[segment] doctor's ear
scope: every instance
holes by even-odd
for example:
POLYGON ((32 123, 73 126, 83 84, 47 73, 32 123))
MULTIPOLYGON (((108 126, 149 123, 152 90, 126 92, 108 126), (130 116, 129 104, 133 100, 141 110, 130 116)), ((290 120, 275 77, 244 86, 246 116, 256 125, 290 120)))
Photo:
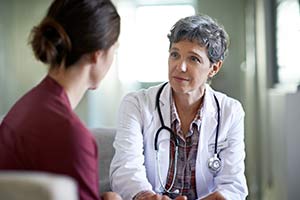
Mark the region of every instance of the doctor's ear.
POLYGON ((224 62, 220 60, 217 62, 212 64, 211 69, 211 70, 208 75, 209 77, 210 78, 211 78, 217 74, 221 68, 223 63, 224 62))

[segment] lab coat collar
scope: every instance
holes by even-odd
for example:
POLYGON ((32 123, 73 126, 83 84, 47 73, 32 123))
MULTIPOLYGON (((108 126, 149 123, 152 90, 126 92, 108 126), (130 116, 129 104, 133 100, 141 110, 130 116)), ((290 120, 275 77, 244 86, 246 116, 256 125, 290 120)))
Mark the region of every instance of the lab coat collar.
POLYGON ((217 117, 217 111, 218 111, 216 103, 214 97, 214 93, 215 93, 212 88, 208 85, 206 85, 206 90, 204 100, 203 110, 202 117, 202 123, 200 133, 199 141, 200 147, 198 150, 198 155, 203 155, 202 151, 208 152, 208 142, 210 139, 215 137, 217 125, 218 124, 217 117))
POLYGON ((216 103, 214 97, 214 93, 215 93, 213 89, 207 84, 206 85, 206 89, 204 98, 203 111, 205 114, 205 115, 209 114, 210 115, 215 115, 213 114, 217 113, 217 108, 216 103))
POLYGON ((212 88, 208 85, 206 85, 206 89, 205 94, 203 107, 202 119, 202 124, 201 129, 206 131, 200 131, 200 137, 203 137, 208 138, 205 140, 203 138, 199 138, 203 140, 201 141, 208 141, 207 139, 210 138, 211 135, 215 134, 216 129, 218 121, 217 123, 217 106, 214 97, 214 92, 212 88))
MULTIPOLYGON (((160 96, 160 108, 163 116, 164 124, 169 127, 170 127, 170 105, 171 91, 169 83, 164 87, 164 88, 160 96)), ((160 134, 160 140, 168 139, 170 138, 170 134, 166 131, 163 131, 163 134, 160 134)), ((158 89, 162 87, 162 84, 158 86, 158 89)), ((156 99, 157 92, 156 91, 155 98, 156 99)), ((155 110, 156 114, 157 112, 157 107, 155 110)), ((158 117, 158 114, 157 115, 158 117)))
MULTIPOLYGON (((215 104, 214 96, 214 92, 212 88, 207 84, 206 85, 205 84, 206 88, 204 99, 203 110, 206 116, 208 114, 210 115, 214 115, 217 111, 216 102, 215 104)), ((163 113, 164 113, 165 105, 170 109, 170 108, 171 88, 169 83, 168 83, 163 90, 160 97, 161 108, 163 113)), ((159 88, 163 85, 161 84, 158 88, 159 88)), ((166 126, 168 123, 165 122, 166 126)))
MULTIPOLYGON (((205 137, 209 137, 212 134, 214 134, 215 128, 217 125, 217 108, 216 103, 214 97, 214 90, 207 84, 206 83, 206 88, 203 107, 201 115, 202 119, 203 119, 201 127, 202 130, 207 130, 201 135, 205 134, 205 137)), ((164 122, 166 126, 170 126, 170 108, 171 88, 169 83, 168 83, 163 90, 160 97, 160 104, 164 119, 164 122)), ((167 137, 170 134, 166 134, 167 137)), ((160 85, 158 88, 162 87, 160 85)))
MULTIPOLYGON (((164 88, 162 92, 160 97, 161 107, 164 107, 165 105, 169 107, 170 107, 171 90, 171 88, 169 82, 164 88)), ((162 87, 162 83, 159 87, 159 88, 162 87)))
MULTIPOLYGON (((170 86, 168 83, 163 89, 159 99, 159 103, 165 125, 169 127, 170 127, 170 96, 171 98, 170 86)), ((169 163, 169 142, 163 142, 159 149, 160 154, 163 155, 164 159, 161 159, 160 163, 161 169, 161 176, 163 179, 163 181, 165 184, 167 175, 169 163)), ((164 130, 159 134, 158 140, 158 144, 159 143, 163 141, 170 141, 170 134, 168 131, 164 130)), ((159 182, 159 177, 157 173, 155 176, 155 186, 154 190, 157 191, 163 191, 159 182)), ((153 116, 156 116, 157 122, 155 123, 158 123, 156 127, 161 127, 161 123, 158 116, 157 108, 154 109, 155 113, 154 112, 153 116)), ((157 91, 163 86, 161 85, 160 84, 155 92, 155 95, 151 95, 155 98, 154 102, 156 99, 157 91)), ((153 140, 154 142, 154 137, 153 140)))

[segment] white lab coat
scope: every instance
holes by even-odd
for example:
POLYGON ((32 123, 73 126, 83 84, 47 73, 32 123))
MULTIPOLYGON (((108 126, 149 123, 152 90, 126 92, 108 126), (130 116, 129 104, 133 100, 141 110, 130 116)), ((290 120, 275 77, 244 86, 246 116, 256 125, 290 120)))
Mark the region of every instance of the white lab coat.
MULTIPOLYGON (((200 199, 215 191, 221 192, 224 197, 229 200, 238 200, 245 199, 248 193, 244 171, 245 148, 244 143, 244 112, 241 104, 237 101, 219 92, 213 91, 211 87, 206 84, 206 91, 204 99, 202 124, 201 125, 196 166, 196 185, 198 198, 200 199), (218 150, 222 163, 222 167, 221 171, 214 175, 208 168, 208 159, 213 156, 217 122, 217 107, 213 95, 215 93, 220 105, 220 118, 218 144, 218 150)), ((118 193, 126 200, 132 199, 139 192, 145 190, 150 190, 156 192, 161 192, 161 187, 159 181, 156 156, 154 148, 154 143, 155 133, 161 125, 155 103, 156 94, 161 85, 147 89, 131 93, 124 97, 119 110, 117 134, 114 142, 115 154, 111 164, 110 173, 110 178, 112 190, 118 193)), ((168 83, 161 94, 160 104, 163 117, 165 124, 170 127, 170 101, 171 95, 169 83, 168 83)), ((168 171, 169 163, 169 142, 164 142, 164 146, 160 148, 160 152, 163 156, 160 163, 162 178, 165 184, 168 171)), ((160 133, 158 141, 170 138, 170 134, 166 131, 160 133)))

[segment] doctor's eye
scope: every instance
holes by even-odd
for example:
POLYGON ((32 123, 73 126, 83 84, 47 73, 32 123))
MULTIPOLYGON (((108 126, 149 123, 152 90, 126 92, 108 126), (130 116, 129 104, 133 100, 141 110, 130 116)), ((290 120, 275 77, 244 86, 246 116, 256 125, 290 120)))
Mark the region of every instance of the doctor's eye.
POLYGON ((200 59, 195 56, 191 56, 190 59, 192 62, 198 63, 202 63, 200 59))
POLYGON ((179 57, 180 56, 178 52, 172 51, 174 52, 170 52, 169 57, 175 59, 179 57))

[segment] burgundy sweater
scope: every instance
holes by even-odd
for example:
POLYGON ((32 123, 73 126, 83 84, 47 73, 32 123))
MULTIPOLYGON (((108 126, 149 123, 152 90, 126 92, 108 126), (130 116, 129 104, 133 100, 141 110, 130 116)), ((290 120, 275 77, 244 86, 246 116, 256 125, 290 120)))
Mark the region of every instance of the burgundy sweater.
POLYGON ((60 85, 48 75, 44 80, 20 99, 12 108, 5 117, 0 126, 0 170, 20 170, 41 171, 59 174, 67 175, 73 178, 77 181, 79 192, 80 200, 94 200, 99 199, 98 166, 98 153, 95 139, 73 111, 71 107, 66 93, 60 85))

